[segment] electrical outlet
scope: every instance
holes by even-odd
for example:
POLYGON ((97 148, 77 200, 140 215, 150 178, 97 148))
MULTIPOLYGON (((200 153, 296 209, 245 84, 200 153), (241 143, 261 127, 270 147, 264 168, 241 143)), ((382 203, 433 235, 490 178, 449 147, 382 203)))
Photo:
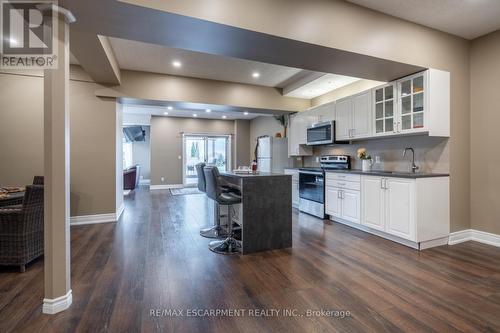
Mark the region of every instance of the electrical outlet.
POLYGON ((179 154, 178 159, 181 160, 182 158, 181 154, 180 156, 179 154))
POLYGON ((318 164, 320 161, 320 157, 316 157, 315 159, 318 164))
POLYGON ((379 156, 375 156, 375 163, 381 163, 381 157, 379 156))
POLYGON ((161 177, 161 182, 164 182, 164 177, 161 177))

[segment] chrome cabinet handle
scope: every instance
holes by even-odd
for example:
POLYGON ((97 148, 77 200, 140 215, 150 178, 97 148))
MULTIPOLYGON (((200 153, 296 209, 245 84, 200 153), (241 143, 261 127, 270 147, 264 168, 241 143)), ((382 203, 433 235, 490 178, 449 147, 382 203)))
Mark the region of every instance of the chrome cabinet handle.
POLYGON ((383 189, 384 189, 384 178, 381 178, 380 183, 380 188, 383 189))
POLYGON ((384 186, 384 187, 386 190, 389 189, 387 185, 387 183, 388 179, 386 178, 385 177, 384 186))
POLYGON ((341 199, 341 191, 339 190, 337 194, 338 194, 337 197, 339 199, 341 199))

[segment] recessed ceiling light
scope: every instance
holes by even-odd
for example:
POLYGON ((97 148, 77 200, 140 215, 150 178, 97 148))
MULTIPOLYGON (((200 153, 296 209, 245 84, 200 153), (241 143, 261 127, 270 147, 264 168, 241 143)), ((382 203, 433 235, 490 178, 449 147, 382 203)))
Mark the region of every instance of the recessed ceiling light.
POLYGON ((253 78, 259 78, 260 77, 260 73, 256 72, 253 72, 252 75, 253 78))
POLYGON ((172 106, 168 106, 167 108, 168 110, 172 110, 174 108, 172 106))
POLYGON ((244 112, 244 115, 248 115, 249 113, 248 112, 244 112))
POLYGON ((209 113, 213 110, 209 109, 204 110, 208 113, 209 113))
POLYGON ((174 60, 172 63, 173 66, 177 68, 178 68, 182 66, 181 62, 177 60, 174 60))
POLYGON ((228 117, 225 115, 223 115, 222 118, 225 119, 228 117))
POLYGON ((198 115, 197 114, 193 114, 193 117, 197 117, 198 115))
POLYGON ((164 112, 164 115, 168 115, 169 113, 168 112, 164 112))

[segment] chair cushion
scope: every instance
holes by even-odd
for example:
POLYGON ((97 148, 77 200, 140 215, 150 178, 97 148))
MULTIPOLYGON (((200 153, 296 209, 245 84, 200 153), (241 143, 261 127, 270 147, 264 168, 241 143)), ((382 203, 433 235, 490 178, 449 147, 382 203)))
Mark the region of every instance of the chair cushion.
POLYGON ((219 198, 220 199, 219 203, 222 204, 228 204, 228 205, 241 203, 241 196, 238 195, 232 192, 224 192, 223 194, 222 192, 219 198))

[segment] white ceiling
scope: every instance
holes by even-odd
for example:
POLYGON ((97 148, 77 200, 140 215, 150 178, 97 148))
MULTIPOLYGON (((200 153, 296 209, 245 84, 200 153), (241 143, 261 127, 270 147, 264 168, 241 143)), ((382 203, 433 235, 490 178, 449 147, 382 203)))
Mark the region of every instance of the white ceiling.
POLYGON ((293 87, 291 91, 287 92, 286 96, 307 99, 311 99, 353 82, 359 79, 338 75, 307 71, 300 69, 240 59, 165 47, 158 45, 109 37, 116 58, 121 69, 141 71, 200 78, 280 88, 293 87), (174 61, 179 61, 182 65, 176 68, 173 64, 174 61), (315 77, 314 81, 303 80, 308 77, 315 77), (258 78, 251 76, 255 72, 260 74, 258 78), (302 84, 294 84, 302 81, 302 84))
POLYGON ((299 88, 286 93, 285 95, 289 97, 294 97, 298 98, 311 99, 329 92, 331 91, 360 80, 359 78, 352 77, 333 74, 324 74, 324 75, 310 82, 303 85, 299 88))
POLYGON ((125 114, 146 115, 156 116, 173 117, 196 118, 203 119, 231 120, 242 119, 246 119, 248 120, 253 119, 259 116, 271 116, 264 114, 249 113, 246 115, 240 111, 236 111, 218 110, 217 107, 210 109, 210 112, 206 112, 206 109, 196 108, 181 108, 172 103, 172 110, 168 110, 168 106, 136 105, 129 105, 125 104, 123 107, 123 111, 125 114), (224 115, 227 118, 223 118, 224 115), (194 114, 198 115, 195 117, 194 114))
POLYGON ((423 25, 468 39, 473 39, 500 29, 500 0, 346 0, 352 3, 423 25))
POLYGON ((190 51, 134 41, 114 38, 109 38, 116 58, 121 69, 133 70, 201 78, 273 87, 277 87, 301 71, 300 69, 263 63, 190 51), (181 62, 181 67, 177 68, 171 64, 176 60, 181 62), (258 72, 261 76, 257 78, 252 77, 253 72, 258 72))

